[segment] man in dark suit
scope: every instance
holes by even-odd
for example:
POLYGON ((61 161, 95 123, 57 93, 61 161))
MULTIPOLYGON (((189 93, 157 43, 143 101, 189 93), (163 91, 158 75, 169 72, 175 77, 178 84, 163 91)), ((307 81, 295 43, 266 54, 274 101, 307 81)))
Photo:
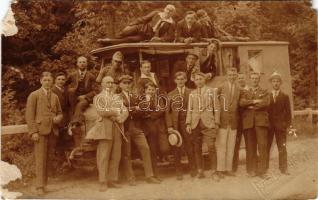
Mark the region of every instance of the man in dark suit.
POLYGON ((267 91, 259 86, 260 78, 260 74, 254 72, 250 74, 251 84, 251 88, 246 91, 242 91, 240 99, 240 106, 244 109, 242 114, 243 118, 243 129, 247 135, 246 147, 247 161, 247 171, 250 176, 255 176, 256 174, 262 178, 267 178, 266 174, 267 152, 267 142, 269 122, 268 113, 268 108, 270 101, 269 95, 267 91), (259 153, 259 161, 258 163, 257 156, 257 150, 259 153))
POLYGON ((177 87, 172 91, 168 95, 168 104, 166 112, 166 121, 168 132, 174 129, 175 130, 179 131, 183 139, 183 146, 178 147, 176 146, 173 147, 173 150, 175 158, 175 165, 177 176, 177 180, 182 180, 183 178, 181 164, 182 148, 186 151, 191 172, 191 175, 194 176, 196 175, 196 169, 194 157, 194 151, 193 147, 190 142, 191 136, 186 131, 186 117, 188 105, 188 101, 190 92, 190 89, 185 86, 186 80, 187 82, 187 77, 185 72, 179 71, 174 76, 177 87))
POLYGON ((271 75, 270 79, 273 89, 271 96, 270 94, 269 116, 270 126, 268 138, 268 155, 267 168, 269 168, 270 152, 271 147, 273 140, 274 135, 275 135, 279 156, 279 168, 282 174, 288 175, 287 164, 287 158, 286 141, 287 129, 291 123, 291 108, 290 101, 288 95, 282 92, 280 88, 282 82, 282 78, 280 74, 275 72, 271 75))
POLYGON ((65 87, 66 81, 66 74, 63 72, 58 72, 55 76, 54 86, 52 88, 52 92, 54 93, 58 96, 62 111, 63 115, 63 119, 59 125, 59 138, 56 145, 62 149, 68 148, 67 147, 66 143, 71 139, 69 135, 67 133, 67 127, 69 120, 70 116, 69 115, 69 109, 70 105, 69 101, 67 88, 65 87))
POLYGON ((58 126, 61 121, 63 117, 61 107, 59 101, 58 96, 54 94, 51 90, 53 83, 53 78, 51 72, 43 72, 40 80, 42 87, 39 89, 33 92, 28 96, 25 116, 28 128, 29 134, 34 142, 35 165, 36 181, 36 186, 37 194, 42 195, 46 192, 45 188, 47 184, 48 175, 47 170, 50 165, 48 163, 49 159, 52 155, 54 149, 56 138, 58 135, 58 126))
MULTIPOLYGON (((246 132, 243 131, 242 126, 242 115, 243 109, 239 107, 239 114, 237 132, 235 146, 234 150, 233 163, 233 172, 236 172, 238 167, 239 161, 239 152, 241 144, 242 135, 244 136, 244 140, 245 144, 247 140, 247 136, 246 132)), ((240 88, 240 90, 244 90, 246 91, 250 89, 246 83, 246 78, 245 74, 239 73, 238 76, 238 81, 237 81, 240 88)))
POLYGON ((146 40, 157 42, 171 42, 174 40, 175 24, 174 20, 172 18, 175 12, 175 6, 171 5, 167 5, 162 12, 158 11, 153 11, 146 16, 140 17, 134 20, 127 26, 117 34, 116 38, 114 39, 107 38, 103 39, 99 39, 98 41, 106 44, 112 44, 112 45, 121 43, 134 42, 138 42, 146 40))
POLYGON ((136 182, 132 166, 131 158, 131 154, 132 142, 136 145, 141 156, 143 163, 147 183, 153 183, 157 184, 161 182, 154 177, 151 159, 150 149, 147 142, 144 132, 142 130, 142 116, 144 113, 140 110, 138 96, 135 94, 131 93, 131 89, 133 78, 128 75, 124 75, 119 78, 119 86, 122 91, 121 91, 120 95, 123 100, 124 106, 128 108, 129 114, 128 118, 124 123, 124 128, 125 132, 128 142, 123 143, 122 148, 122 158, 123 166, 125 173, 130 185, 135 186, 136 182))
MULTIPOLYGON (((77 70, 71 73, 68 78, 67 82, 69 83, 68 87, 68 91, 70 104, 70 112, 72 116, 70 121, 71 125, 71 130, 73 133, 74 138, 76 138, 76 135, 80 135, 80 127, 84 122, 84 118, 83 113, 92 101, 95 94, 95 77, 87 68, 87 58, 82 56, 77 59, 77 70)), ((79 145, 77 139, 75 139, 75 146, 79 145)))
MULTIPOLYGON (((193 89, 195 88, 194 79, 194 74, 200 71, 200 67, 198 62, 199 56, 196 52, 192 51, 189 51, 184 61, 178 61, 174 64, 172 72, 173 78, 175 74, 175 73, 181 71, 186 73, 187 79, 186 83, 185 84, 188 88, 193 89)), ((176 86, 176 82, 175 84, 174 79, 171 79, 170 83, 173 87, 174 89, 176 86)))
POLYGON ((177 23, 176 34, 176 41, 179 42, 190 44, 190 43, 199 42, 201 41, 201 36, 202 38, 201 32, 201 28, 200 24, 196 21, 196 13, 193 11, 188 11, 186 14, 185 18, 177 23))

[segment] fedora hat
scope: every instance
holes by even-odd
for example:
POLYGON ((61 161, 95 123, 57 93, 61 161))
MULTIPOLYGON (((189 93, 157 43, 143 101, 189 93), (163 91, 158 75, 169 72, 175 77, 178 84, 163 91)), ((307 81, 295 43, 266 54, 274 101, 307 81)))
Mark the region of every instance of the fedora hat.
POLYGON ((168 140, 170 145, 173 146, 181 147, 183 141, 182 140, 181 134, 176 130, 173 129, 173 130, 168 131, 168 140))

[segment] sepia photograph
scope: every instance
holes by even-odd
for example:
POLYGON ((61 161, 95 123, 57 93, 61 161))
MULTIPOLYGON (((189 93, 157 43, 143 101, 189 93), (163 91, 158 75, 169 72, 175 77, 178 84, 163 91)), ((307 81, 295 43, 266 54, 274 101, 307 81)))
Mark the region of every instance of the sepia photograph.
POLYGON ((5 1, 1 0, 1 89, 1 130, 0 199, 157 199, 232 200, 316 199, 318 195, 318 89, 317 12, 314 8, 315 2, 308 0, 286 1, 165 1, 59 0, 8 0, 5 8, 5 1))

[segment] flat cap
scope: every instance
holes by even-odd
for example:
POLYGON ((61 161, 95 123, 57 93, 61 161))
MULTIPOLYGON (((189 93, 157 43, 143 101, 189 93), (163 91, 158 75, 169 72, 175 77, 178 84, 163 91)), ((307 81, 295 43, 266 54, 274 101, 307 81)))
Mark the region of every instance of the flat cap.
POLYGON ((196 51, 192 50, 189 50, 187 54, 188 55, 192 55, 196 57, 197 60, 199 57, 199 55, 196 51))
POLYGON ((119 83, 123 81, 127 81, 132 82, 133 81, 133 77, 129 75, 123 75, 119 77, 118 81, 119 83))
POLYGON ((113 55, 112 59, 115 60, 119 61, 123 61, 123 55, 120 51, 116 51, 113 55))

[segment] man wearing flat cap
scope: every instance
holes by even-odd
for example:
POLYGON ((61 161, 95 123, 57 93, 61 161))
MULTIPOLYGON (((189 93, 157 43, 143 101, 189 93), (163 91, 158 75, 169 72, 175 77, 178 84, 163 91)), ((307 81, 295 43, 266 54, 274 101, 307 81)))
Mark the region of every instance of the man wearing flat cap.
POLYGON ((197 22, 196 15, 197 14, 193 11, 187 11, 185 17, 177 23, 176 34, 176 41, 179 42, 186 43, 188 44, 196 42, 200 42, 202 37, 201 29, 201 25, 197 22))
POLYGON ((269 81, 271 82, 273 90, 272 91, 270 97, 269 114, 269 118, 270 124, 268 138, 268 153, 267 168, 269 168, 270 151, 274 135, 275 137, 279 155, 279 168, 282 174, 288 175, 287 166, 287 158, 286 141, 287 129, 291 123, 291 107, 289 97, 288 95, 281 91, 282 78, 280 74, 275 71, 270 77, 269 81))
POLYGON ((142 131, 141 124, 142 124, 141 117, 144 113, 140 110, 139 105, 139 100, 137 95, 132 93, 132 86, 133 78, 128 75, 124 75, 119 78, 119 86, 121 90, 120 96, 121 96, 125 107, 128 107, 129 115, 127 119, 124 123, 125 134, 128 140, 128 142, 123 143, 122 148, 122 161, 125 175, 128 180, 130 186, 136 185, 136 182, 132 166, 131 157, 131 150, 132 146, 131 143, 133 142, 137 148, 141 156, 143 163, 144 170, 146 178, 146 182, 157 184, 161 182, 154 177, 151 159, 150 149, 147 142, 144 132, 142 131))

